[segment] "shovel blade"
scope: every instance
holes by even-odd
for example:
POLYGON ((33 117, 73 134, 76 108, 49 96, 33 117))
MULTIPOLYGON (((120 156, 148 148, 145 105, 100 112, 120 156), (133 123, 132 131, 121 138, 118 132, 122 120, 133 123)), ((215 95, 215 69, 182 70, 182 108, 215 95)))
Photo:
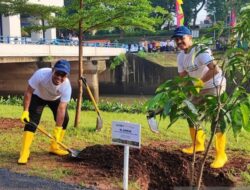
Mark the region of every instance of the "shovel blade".
POLYGON ((159 133, 157 121, 156 121, 155 117, 147 117, 148 124, 152 132, 157 133, 159 133))
POLYGON ((81 151, 75 149, 71 149, 71 148, 67 150, 70 152, 70 156, 74 158, 79 158, 79 155, 81 151))
POLYGON ((101 117, 98 115, 96 123, 96 131, 100 131, 101 130, 103 126, 103 122, 101 117))

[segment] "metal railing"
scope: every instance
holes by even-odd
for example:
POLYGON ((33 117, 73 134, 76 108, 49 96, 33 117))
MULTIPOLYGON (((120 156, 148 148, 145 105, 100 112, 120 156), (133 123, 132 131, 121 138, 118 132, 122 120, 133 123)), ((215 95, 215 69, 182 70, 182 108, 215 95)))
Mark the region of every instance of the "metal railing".
MULTIPOLYGON (((12 37, 6 36, 8 37, 0 36, 0 43, 9 44, 27 44, 46 45, 51 45, 70 46, 78 46, 79 42, 78 40, 58 39, 50 39, 52 40, 47 39, 31 40, 31 38, 29 37, 12 37)), ((119 48, 125 48, 125 44, 118 43, 100 42, 83 41, 82 45, 84 46, 91 47, 102 47, 119 48)))

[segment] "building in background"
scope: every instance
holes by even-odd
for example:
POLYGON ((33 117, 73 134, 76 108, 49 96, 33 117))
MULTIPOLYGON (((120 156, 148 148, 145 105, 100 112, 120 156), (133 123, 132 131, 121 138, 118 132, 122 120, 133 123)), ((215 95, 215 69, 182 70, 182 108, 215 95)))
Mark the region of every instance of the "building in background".
MULTIPOLYGON (((21 30, 21 17, 20 15, 6 16, 0 15, 0 36, 2 36, 4 38, 10 37, 11 38, 18 38, 22 37, 21 30)), ((49 40, 57 38, 56 37, 56 29, 54 28, 50 28, 52 29, 47 29, 44 35, 42 31, 36 32, 32 32, 31 35, 31 39, 35 41, 38 40, 42 39, 44 38, 49 40)), ((64 0, 29 0, 29 3, 45 5, 57 6, 61 7, 64 6, 64 0)), ((40 20, 35 20, 35 19, 32 21, 42 25, 42 21, 40 20)))
POLYGON ((2 36, 2 16, 0 14, 0 36, 2 36))

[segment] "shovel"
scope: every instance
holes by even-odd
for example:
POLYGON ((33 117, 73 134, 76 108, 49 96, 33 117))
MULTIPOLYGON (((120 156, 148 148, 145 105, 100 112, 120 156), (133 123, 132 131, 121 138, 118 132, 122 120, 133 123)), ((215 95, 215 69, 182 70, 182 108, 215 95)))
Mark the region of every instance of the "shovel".
POLYGON ((103 126, 103 122, 100 114, 100 111, 95 100, 91 91, 87 83, 86 78, 81 77, 81 79, 86 87, 88 93, 94 105, 95 109, 95 111, 96 111, 98 115, 97 118, 96 127, 96 131, 100 131, 103 126))
MULTIPOLYGON (((64 144, 60 142, 57 142, 57 144, 58 144, 63 148, 69 152, 71 157, 75 158, 79 158, 78 156, 81 151, 73 149, 68 147, 64 144)), ((27 124, 33 125, 33 126, 37 127, 37 129, 51 139, 56 141, 57 140, 53 137, 55 136, 53 136, 45 130, 45 129, 33 122, 28 122, 27 124)))
POLYGON ((154 116, 153 117, 147 116, 147 118, 148 124, 152 132, 157 133, 159 133, 158 126, 157 122, 154 116))
POLYGON ((148 112, 147 118, 148 124, 152 132, 157 133, 159 133, 158 124, 155 117, 156 115, 161 113, 163 111, 162 109, 158 109, 154 111, 150 110, 148 112))

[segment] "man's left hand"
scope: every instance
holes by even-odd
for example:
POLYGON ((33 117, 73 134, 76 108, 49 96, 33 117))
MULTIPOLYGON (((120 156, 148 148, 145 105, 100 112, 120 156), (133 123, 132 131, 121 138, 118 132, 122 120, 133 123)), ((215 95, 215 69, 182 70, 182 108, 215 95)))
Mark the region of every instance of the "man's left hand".
POLYGON ((198 80, 194 82, 194 85, 198 94, 200 91, 204 86, 204 82, 200 79, 198 79, 198 80))

